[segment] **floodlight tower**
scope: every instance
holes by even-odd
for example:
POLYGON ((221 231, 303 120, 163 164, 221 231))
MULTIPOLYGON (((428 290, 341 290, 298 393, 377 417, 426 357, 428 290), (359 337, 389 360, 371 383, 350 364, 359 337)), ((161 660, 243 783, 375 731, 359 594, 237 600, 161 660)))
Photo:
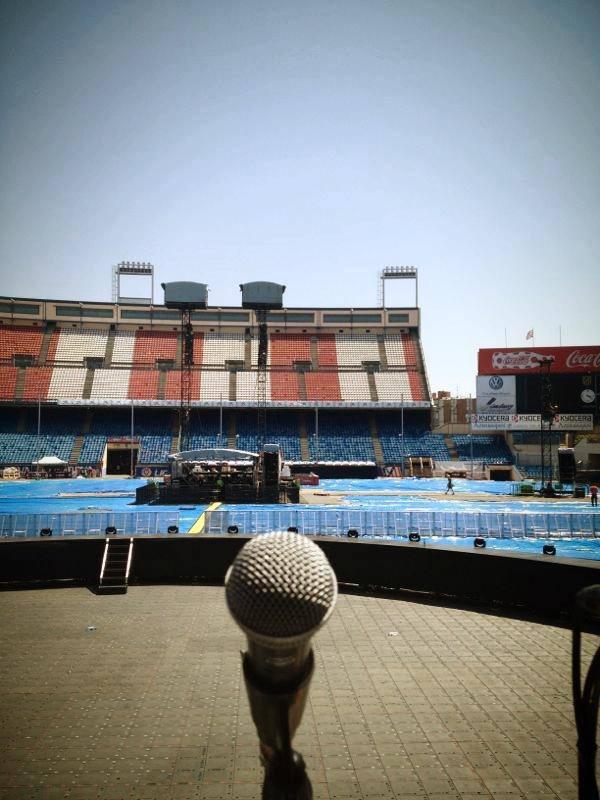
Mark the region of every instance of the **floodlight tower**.
POLYGON ((258 326, 258 365, 256 389, 258 412, 258 434, 261 447, 264 445, 266 436, 266 418, 267 396, 266 392, 267 378, 268 344, 267 314, 269 310, 279 309, 283 307, 282 297, 286 287, 275 283, 257 281, 239 285, 242 292, 242 307, 252 309, 255 313, 258 326))
POLYGON ((410 279, 415 281, 415 307, 418 307, 418 271, 416 267, 412 266, 387 266, 382 269, 378 276, 378 306, 384 309, 386 308, 385 297, 385 284, 386 280, 410 279))
POLYGON ((165 304, 166 308, 175 308, 181 312, 181 334, 182 346, 179 419, 179 450, 183 451, 187 448, 192 397, 193 339, 193 332, 191 319, 193 310, 207 308, 207 285, 193 282, 171 282, 161 284, 164 291, 165 304))
POLYGON ((551 356, 539 360, 540 370, 540 450, 541 472, 541 494, 545 494, 547 481, 546 473, 550 482, 553 478, 552 461, 552 426, 559 409, 553 400, 552 384, 550 376, 551 365, 555 359, 551 356))

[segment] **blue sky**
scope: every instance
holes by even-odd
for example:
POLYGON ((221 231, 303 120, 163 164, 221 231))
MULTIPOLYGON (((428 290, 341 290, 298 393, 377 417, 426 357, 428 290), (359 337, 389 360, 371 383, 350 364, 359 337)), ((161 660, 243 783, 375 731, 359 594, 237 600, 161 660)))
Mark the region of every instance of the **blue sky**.
MULTIPOLYGON (((360 2, 245 2, 4 0, 0 7, 0 294, 109 301, 112 265, 121 260, 152 260, 158 281, 183 279, 208 282, 212 304, 238 304, 240 281, 263 279, 286 283, 286 304, 360 307, 377 303, 377 272, 389 263, 418 266, 423 343, 432 388, 474 394, 477 348, 505 345, 524 345, 526 331, 534 327, 536 345, 557 345, 561 325, 563 344, 597 344, 599 339, 600 215, 600 4, 591 0, 407 0, 360 2)), ((413 303, 414 292, 400 283, 388 285, 388 305, 413 303)))

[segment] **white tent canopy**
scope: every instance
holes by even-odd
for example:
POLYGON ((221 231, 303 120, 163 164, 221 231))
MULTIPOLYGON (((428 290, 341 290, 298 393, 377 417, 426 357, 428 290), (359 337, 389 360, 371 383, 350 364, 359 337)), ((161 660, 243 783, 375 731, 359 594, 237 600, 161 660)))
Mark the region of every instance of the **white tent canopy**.
POLYGON ((66 465, 67 462, 55 456, 45 456, 37 461, 33 461, 32 463, 39 466, 55 466, 66 465))

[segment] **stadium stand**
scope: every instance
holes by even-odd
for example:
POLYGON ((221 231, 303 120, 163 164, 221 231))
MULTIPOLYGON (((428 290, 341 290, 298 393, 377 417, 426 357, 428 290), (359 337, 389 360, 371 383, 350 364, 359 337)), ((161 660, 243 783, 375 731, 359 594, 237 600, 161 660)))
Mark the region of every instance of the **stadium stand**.
POLYGON ((243 362, 245 357, 245 338, 243 333, 223 333, 209 332, 204 334, 202 358, 202 364, 224 367, 226 361, 234 360, 243 362))
POLYGON ((22 399, 25 400, 37 401, 38 399, 45 400, 48 398, 48 394, 52 373, 51 367, 28 367, 25 371, 22 399))
POLYGON ((5 325, 0 328, 0 360, 11 360, 15 354, 25 355, 29 355, 36 359, 39 357, 43 336, 43 330, 39 328, 31 326, 22 326, 18 325, 12 326, 5 325))
MULTIPOLYGON (((473 459, 488 464, 512 464, 514 460, 513 456, 505 441, 501 436, 493 435, 478 434, 472 436, 472 445, 473 459)), ((471 436, 467 434, 453 434, 453 438, 459 458, 464 459, 469 459, 471 454, 471 436)))
POLYGON ((16 367, 8 366, 0 366, 0 399, 11 400, 15 400, 15 391, 18 371, 16 367))
POLYGON ((328 411, 320 411, 318 421, 318 439, 316 433, 316 421, 314 415, 309 415, 307 428, 310 456, 312 460, 337 461, 375 461, 375 456, 371 434, 366 416, 362 414, 349 412, 339 413, 328 411))
POLYGON ((405 367, 408 363, 405 352, 403 340, 402 336, 398 334, 387 334, 384 339, 384 343, 388 366, 393 367, 405 367))
POLYGON ((133 354, 133 364, 154 364, 158 360, 170 360, 175 361, 177 356, 178 342, 178 335, 177 331, 139 330, 136 333, 133 354))
POLYGON ((59 333, 54 359, 58 362, 72 362, 81 364, 88 357, 104 358, 108 337, 108 330, 62 328, 59 333))
POLYGON ((275 401, 284 401, 286 400, 297 401, 301 399, 297 373, 290 371, 274 371, 270 373, 271 393, 271 399, 275 401))
POLYGON ((388 401, 400 404, 402 400, 405 402, 410 402, 421 399, 420 397, 414 397, 410 380, 407 372, 375 372, 374 377, 378 398, 380 401, 388 401))
POLYGON ((55 367, 52 372, 48 392, 48 398, 82 398, 87 369, 83 368, 63 368, 55 367))
POLYGON ((443 434, 434 434, 423 428, 414 426, 409 419, 409 415, 405 413, 404 426, 404 448, 402 447, 401 428, 401 415, 395 411, 385 414, 377 415, 376 423, 384 457, 385 463, 401 463, 402 457, 415 456, 424 456, 431 457, 437 460, 450 460, 451 456, 443 434))
POLYGON ((340 382, 338 373, 334 372, 309 372, 305 374, 307 400, 315 401, 337 401, 341 400, 340 382))
POLYGON ((93 399, 127 399, 130 377, 130 370, 126 369, 95 369, 94 374, 90 397, 93 399))
POLYGON ((158 397, 158 388, 159 372, 156 370, 145 370, 131 369, 128 392, 128 397, 132 399, 154 399, 158 397))
POLYGON ((112 359, 112 363, 118 365, 125 365, 133 363, 136 335, 136 331, 116 331, 115 333, 113 354, 112 359))
POLYGON ((202 374, 202 379, 200 384, 199 395, 200 400, 212 401, 229 400, 229 391, 230 373, 225 371, 209 371, 205 370, 202 374))
MULTIPOLYGON (((160 464, 175 445, 177 409, 167 408, 180 400, 182 346, 179 328, 144 309, 139 311, 141 320, 151 320, 150 327, 135 324, 136 308, 127 309, 127 323, 101 327, 90 308, 90 322, 85 322, 86 303, 77 305, 83 322, 76 326, 40 311, 39 325, 13 324, 13 318, 0 312, 0 385, 1 416, 7 421, 0 433, 18 437, 3 443, 6 458, 19 437, 25 436, 9 463, 24 463, 38 456, 32 449, 36 436, 25 407, 49 401, 42 415, 43 436, 60 438, 43 440, 44 452, 53 447, 74 464, 99 466, 110 437, 130 437, 129 404, 135 405, 134 438, 139 445, 138 464, 160 464), (157 410, 145 406, 163 403, 165 407, 157 410), (157 415, 144 418, 144 412, 153 410, 157 415), (53 413, 58 427, 52 429, 53 413), (61 410, 61 402, 71 405, 61 410)), ((442 439, 427 432, 430 406, 417 326, 413 319, 407 332, 383 321, 373 330, 338 328, 320 308, 301 313, 314 319, 308 330, 300 330, 299 320, 280 331, 270 322, 266 393, 269 406, 267 412, 267 439, 277 438, 289 459, 316 458, 313 405, 320 402, 319 458, 330 461, 374 461, 378 437, 372 425, 383 407, 405 402, 406 447, 423 454, 448 453, 442 439)), ((250 314, 247 322, 216 329, 194 322, 194 360, 191 394, 194 403, 225 403, 223 444, 233 442, 237 432, 239 446, 255 450, 259 442, 256 413, 258 337, 255 321, 250 314)), ((218 436, 218 410, 203 407, 193 409, 189 446, 215 446, 218 436)), ((381 442, 386 460, 393 462, 398 458, 397 434, 382 428, 381 442)), ((52 300, 41 306, 53 310, 52 300)), ((121 319, 118 309, 113 318, 121 319)))
POLYGON ((340 392, 342 400, 354 402, 359 401, 371 401, 371 396, 367 376, 365 372, 339 372, 339 379, 340 392))
POLYGON ((337 361, 338 366, 359 366, 365 361, 376 362, 380 361, 379 347, 378 346, 376 334, 337 334, 335 337, 337 361))
POLYGON ((270 339, 270 362, 272 366, 287 366, 291 367, 296 362, 311 362, 311 337, 307 334, 271 334, 270 339))

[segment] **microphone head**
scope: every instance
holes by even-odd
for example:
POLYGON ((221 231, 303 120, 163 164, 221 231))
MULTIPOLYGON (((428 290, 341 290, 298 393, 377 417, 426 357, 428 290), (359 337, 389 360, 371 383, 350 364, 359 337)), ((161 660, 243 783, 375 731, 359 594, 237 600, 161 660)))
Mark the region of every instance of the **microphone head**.
POLYGON ((288 532, 278 532, 257 536, 246 543, 230 567, 225 579, 227 605, 235 621, 249 637, 273 646, 275 640, 281 640, 282 644, 311 635, 326 621, 333 609, 337 595, 337 579, 325 555, 315 543, 301 535, 288 532))

